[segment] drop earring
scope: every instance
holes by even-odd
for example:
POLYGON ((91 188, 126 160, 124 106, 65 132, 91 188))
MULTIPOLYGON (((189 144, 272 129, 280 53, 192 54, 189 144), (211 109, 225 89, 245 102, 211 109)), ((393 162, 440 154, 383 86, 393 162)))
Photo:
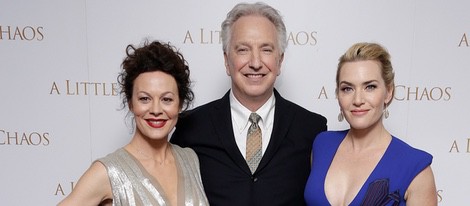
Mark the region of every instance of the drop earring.
POLYGON ((340 113, 338 115, 338 121, 341 122, 344 120, 344 116, 341 110, 340 113))
POLYGON ((384 110, 385 111, 383 111, 385 119, 387 119, 389 116, 389 112, 386 104, 384 110))

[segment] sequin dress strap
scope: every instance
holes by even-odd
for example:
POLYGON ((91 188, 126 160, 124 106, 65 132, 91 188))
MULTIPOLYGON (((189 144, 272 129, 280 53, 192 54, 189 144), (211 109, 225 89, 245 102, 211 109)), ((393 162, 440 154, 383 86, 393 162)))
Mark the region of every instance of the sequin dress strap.
POLYGON ((113 205, 118 206, 133 206, 150 205, 167 206, 166 201, 160 191, 164 191, 156 184, 155 184, 143 173, 143 169, 136 159, 132 157, 129 153, 122 148, 98 160, 100 162, 104 164, 107 169, 109 179, 111 184, 113 195, 113 205))
POLYGON ((178 180, 178 201, 180 206, 183 201, 185 206, 204 206, 209 205, 207 198, 205 194, 201 179, 199 166, 199 162, 198 158, 196 154, 192 149, 188 148, 182 148, 177 145, 172 145, 175 156, 176 161, 178 162, 177 166, 179 171, 181 171, 181 176, 178 180))

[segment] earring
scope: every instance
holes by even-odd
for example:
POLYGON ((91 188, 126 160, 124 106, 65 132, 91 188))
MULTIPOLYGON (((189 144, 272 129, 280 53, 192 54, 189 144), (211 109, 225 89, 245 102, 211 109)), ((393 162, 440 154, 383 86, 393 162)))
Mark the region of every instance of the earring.
POLYGON ((389 112, 387 108, 387 106, 385 106, 384 111, 383 111, 385 119, 387 119, 389 116, 389 112))
POLYGON ((340 113, 338 115, 338 121, 341 122, 344 120, 344 116, 341 110, 340 113))

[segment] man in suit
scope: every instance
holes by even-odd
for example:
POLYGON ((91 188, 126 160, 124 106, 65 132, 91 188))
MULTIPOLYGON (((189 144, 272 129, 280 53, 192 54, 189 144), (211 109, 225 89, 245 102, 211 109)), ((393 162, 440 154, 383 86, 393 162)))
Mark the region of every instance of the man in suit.
POLYGON ((287 205, 305 205, 303 193, 310 170, 310 157, 313 140, 318 133, 327 129, 326 118, 318 114, 309 111, 283 98, 273 86, 279 73, 287 44, 285 24, 277 10, 263 3, 245 4, 237 4, 228 14, 227 18, 222 24, 222 36, 226 73, 231 79, 231 88, 222 98, 196 108, 181 115, 170 142, 186 147, 190 147, 198 153, 203 184, 210 204, 214 206, 287 205), (249 137, 260 141, 256 150, 260 156, 260 162, 251 157, 252 147, 246 144, 250 141, 247 137, 251 126, 262 133, 256 137, 249 137), (257 113, 260 118, 257 125, 250 122, 249 118, 252 113, 257 113))

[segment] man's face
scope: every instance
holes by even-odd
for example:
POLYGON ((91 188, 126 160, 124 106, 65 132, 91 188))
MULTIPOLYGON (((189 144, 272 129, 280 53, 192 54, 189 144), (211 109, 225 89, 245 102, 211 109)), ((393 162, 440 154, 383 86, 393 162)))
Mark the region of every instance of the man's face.
POLYGON ((232 25, 231 36, 227 51, 224 55, 227 75, 231 76, 232 82, 232 90, 236 98, 243 104, 255 101, 265 101, 271 96, 276 78, 280 73, 281 64, 283 59, 283 55, 280 50, 278 42, 277 31, 273 23, 264 17, 256 15, 242 16, 232 25))

